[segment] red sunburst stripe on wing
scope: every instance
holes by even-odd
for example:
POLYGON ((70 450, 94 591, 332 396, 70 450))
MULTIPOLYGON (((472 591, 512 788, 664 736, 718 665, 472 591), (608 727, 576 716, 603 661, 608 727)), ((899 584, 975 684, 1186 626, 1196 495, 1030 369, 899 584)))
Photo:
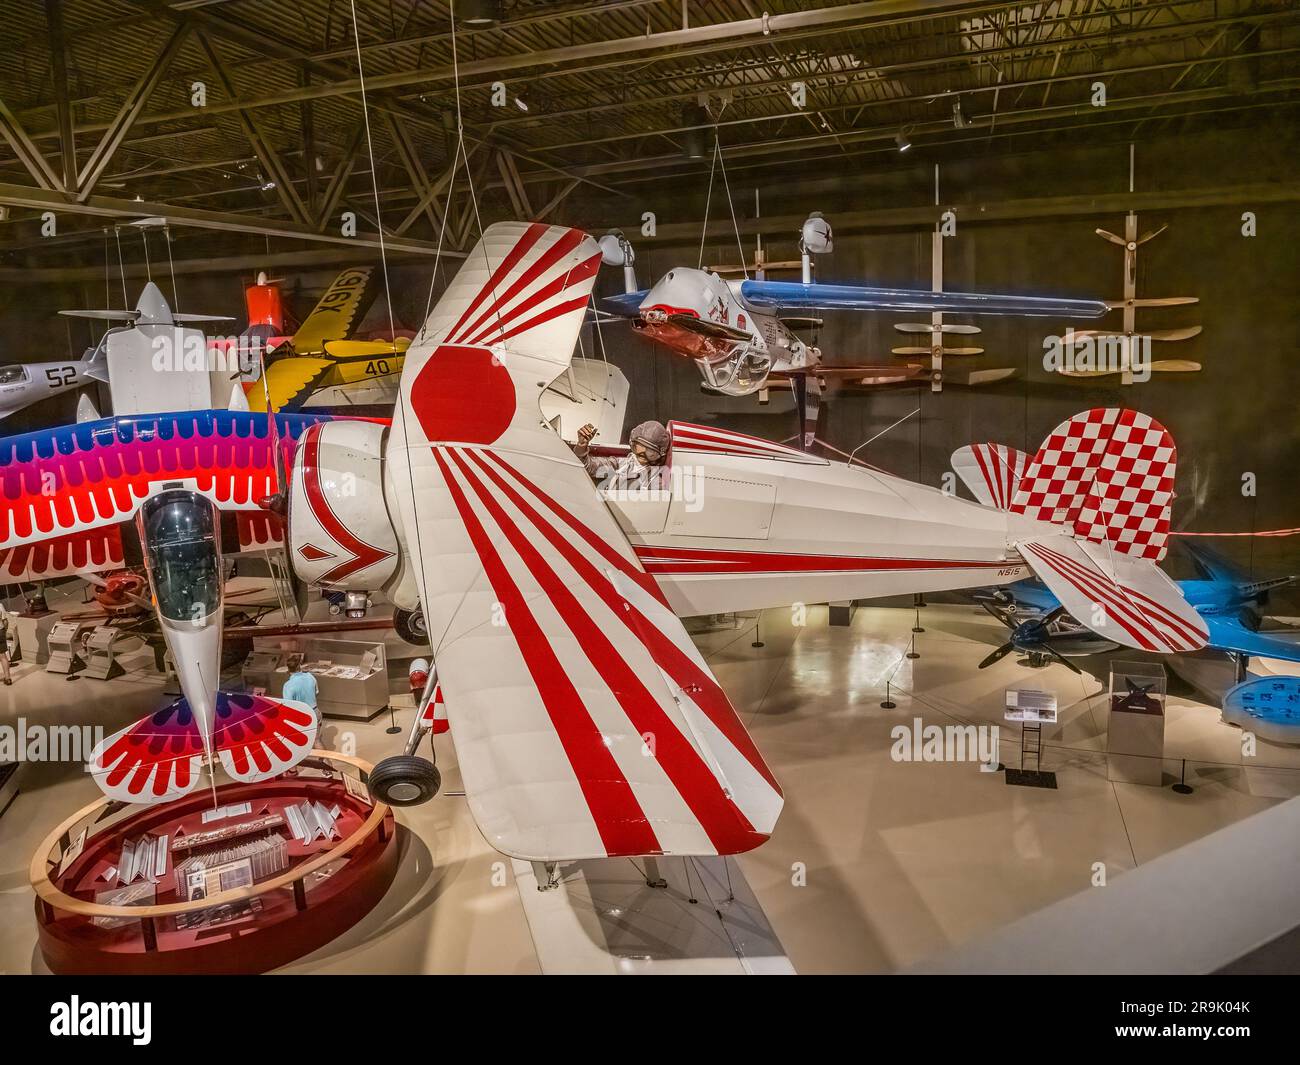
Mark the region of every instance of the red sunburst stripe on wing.
POLYGON ((532 223, 490 276, 487 281, 467 306, 460 318, 448 333, 444 343, 457 343, 462 327, 482 302, 510 272, 527 251, 538 241, 545 232, 547 227, 540 223, 532 223))
POLYGON ((453 451, 451 457, 566 625, 637 733, 655 736, 654 760, 664 771, 719 853, 735 853, 751 849, 767 837, 756 833, 735 803, 724 793, 720 782, 605 634, 562 580, 460 455, 453 451))
POLYGON ((1100 573, 1093 573, 1065 556, 1036 544, 1026 543, 1026 547, 1076 589, 1095 603, 1109 607, 1107 613, 1144 649, 1158 652, 1170 644, 1169 638, 1134 604, 1126 600, 1123 589, 1100 573))
POLYGON ((517 481, 525 486, 533 496, 583 539, 594 550, 609 563, 635 582, 667 608, 667 602, 656 581, 636 563, 627 558, 605 540, 597 535, 517 469, 494 451, 487 451, 487 457, 511 474, 517 481))
POLYGON ((558 276, 514 306, 488 321, 467 343, 472 344, 488 344, 506 339, 569 311, 585 306, 588 297, 584 294, 581 298, 568 301, 522 324, 511 326, 521 315, 540 306, 547 300, 591 277, 597 272, 601 261, 601 253, 596 253, 574 268, 558 276))
POLYGON ((1190 644, 1203 645, 1208 637, 1208 630, 1201 623, 1199 628, 1190 621, 1179 616, 1163 604, 1134 588, 1126 586, 1125 591, 1132 597, 1140 602, 1147 612, 1163 619, 1190 644))
MULTIPOLYGON (((524 270, 520 274, 502 294, 494 294, 493 302, 471 323, 459 335, 464 338, 482 330, 485 322, 493 318, 499 318, 507 304, 537 279, 542 276, 582 241, 584 234, 577 230, 566 230, 543 252, 536 261, 524 270)), ((525 306, 533 304, 534 296, 528 296, 522 302, 525 306)), ((517 308, 510 311, 512 315, 518 312, 517 308)), ((448 342, 453 342, 449 336, 448 342)))
POLYGON ((510 629, 575 775, 605 849, 609 855, 641 855, 663 851, 643 810, 578 693, 492 543, 439 447, 432 452, 465 528, 497 598, 505 607, 510 629))
POLYGON ((466 451, 468 455, 527 518, 622 622, 647 648, 656 662, 692 699, 731 743, 764 779, 780 794, 780 788, 722 689, 711 675, 702 669, 649 619, 618 592, 617 588, 514 488, 475 451, 466 451))

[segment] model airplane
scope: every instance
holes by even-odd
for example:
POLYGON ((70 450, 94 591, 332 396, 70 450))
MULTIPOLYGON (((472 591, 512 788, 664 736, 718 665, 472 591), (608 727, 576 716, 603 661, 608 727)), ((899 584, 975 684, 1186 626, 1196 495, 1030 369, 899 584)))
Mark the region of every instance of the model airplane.
MULTIPOLYGON (((1017 295, 927 291, 811 282, 811 255, 832 250, 832 233, 824 218, 815 214, 806 221, 801 239, 803 281, 727 280, 715 273, 681 267, 670 271, 651 288, 608 297, 603 301, 647 337, 695 360, 707 388, 729 396, 747 396, 768 387, 769 380, 790 381, 799 401, 802 440, 809 445, 823 383, 830 380, 868 384, 920 375, 922 366, 843 366, 824 363, 820 350, 798 337, 785 323, 786 316, 829 309, 953 311, 969 314, 1001 314, 1073 318, 1099 318, 1109 309, 1101 301, 1017 295)), ((606 262, 618 256, 612 243, 606 248, 606 262)))
MULTIPOLYGON (((1092 410, 1064 422, 1029 464, 1028 483, 1059 484, 1063 470, 1059 438, 1080 439, 1055 507, 1032 495, 999 510, 868 469, 836 463, 754 437, 673 421, 668 459, 673 491, 603 495, 539 410, 539 396, 568 370, 601 255, 582 232, 541 224, 503 223, 489 228, 448 287, 408 352, 394 423, 227 412, 111 421, 61 442, 5 443, 11 460, 0 506, 0 547, 105 535, 141 514, 156 598, 165 573, 202 575, 211 565, 167 571, 151 514, 191 513, 200 532, 217 508, 251 516, 279 509, 268 496, 288 496, 288 551, 300 581, 366 600, 379 591, 429 634, 433 659, 406 752, 378 763, 368 781, 375 797, 398 805, 424 801, 439 787, 436 767, 414 754, 437 692, 443 697, 470 809, 489 842, 505 854, 545 864, 616 855, 737 853, 768 838, 784 803, 780 788, 678 617, 811 602, 1009 583, 1036 572, 1070 605, 1083 596, 1098 603, 1088 622, 1114 641, 1150 650, 1191 650, 1206 640, 1201 620, 1157 567, 1167 533, 1175 448, 1163 426, 1134 411, 1092 410), (1134 444, 1155 449, 1141 473, 1169 486, 1135 509, 1111 460, 1134 444), (51 497, 24 471, 39 446, 59 489, 51 497), (1076 514, 1113 491, 1121 502, 1081 523, 1076 514), (164 466, 146 450, 166 446, 164 466)), ((138 801, 167 752, 131 746, 138 801)), ((213 540, 181 557, 211 560, 213 540)), ((215 691, 215 678, 195 678, 195 691, 215 691)))
MULTIPOLYGON (((1076 673, 1082 672, 1068 659, 1074 656, 1085 656, 1115 649, 1118 645, 1099 636, 1067 615, 1064 607, 1058 606, 1053 610, 1041 613, 1036 612, 1020 620, 1019 613, 1006 610, 1002 601, 996 605, 984 600, 983 607, 1009 629, 1009 639, 980 662, 978 668, 987 668, 1015 650, 1024 654, 1033 666, 1043 665, 1054 659, 1076 673)), ((999 589, 995 596, 1010 595, 1003 589, 999 589)))
MULTIPOLYGON (((291 337, 267 335, 262 340, 269 353, 265 384, 274 410, 294 410, 309 406, 364 405, 384 401, 362 394, 376 382, 387 379, 392 392, 410 339, 401 335, 382 340, 351 339, 375 293, 373 267, 349 267, 338 274, 318 300, 314 308, 291 337)), ((284 324, 278 286, 260 274, 257 284, 246 289, 249 329, 265 332, 284 324)))
POLYGON ((6 418, 20 410, 51 396, 81 388, 95 381, 107 380, 98 351, 88 351, 81 360, 77 360, 11 364, 0 366, 0 419, 6 418))
MULTIPOLYGON (((88 349, 80 360, 16 364, 0 367, 0 420, 27 406, 53 395, 84 387, 94 382, 109 383, 111 370, 109 356, 110 344, 121 347, 120 335, 141 328, 150 330, 152 340, 158 329, 184 323, 222 321, 227 319, 212 316, 173 314, 157 286, 150 282, 145 287, 136 308, 61 311, 60 315, 122 324, 109 328, 94 348, 88 349)), ((78 406, 78 421, 95 420, 100 416, 88 396, 83 395, 78 406)))

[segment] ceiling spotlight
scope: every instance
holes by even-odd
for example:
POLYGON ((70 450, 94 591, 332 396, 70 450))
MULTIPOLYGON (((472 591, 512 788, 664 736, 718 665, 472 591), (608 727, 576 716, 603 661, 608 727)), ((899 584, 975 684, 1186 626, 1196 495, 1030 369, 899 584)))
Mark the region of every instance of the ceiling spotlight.
POLYGON ((262 191, 270 191, 276 188, 276 182, 272 180, 265 180, 260 186, 262 191))
POLYGON ((912 147, 912 142, 906 133, 902 129, 895 134, 895 143, 899 152, 905 152, 912 147))
POLYGON ((711 116, 706 108, 697 103, 688 103, 682 109, 682 126, 691 127, 685 130, 683 140, 685 154, 688 159, 702 159, 707 155, 705 132, 703 128, 711 122, 711 116))
POLYGON ((529 108, 526 102, 522 98, 517 96, 514 101, 517 108, 524 112, 528 112, 529 108))
POLYGON ((478 26, 490 25, 500 20, 502 12, 502 5, 500 0, 460 0, 455 5, 455 13, 458 21, 467 25, 478 26))

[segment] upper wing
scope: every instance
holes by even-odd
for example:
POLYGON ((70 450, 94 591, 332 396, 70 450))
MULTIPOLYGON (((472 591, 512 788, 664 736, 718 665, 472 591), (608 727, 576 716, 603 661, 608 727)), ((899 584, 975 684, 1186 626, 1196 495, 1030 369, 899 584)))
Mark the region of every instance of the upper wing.
POLYGON ((770 834, 782 805, 781 792, 719 685, 636 557, 580 463, 541 419, 537 396, 568 364, 600 254, 591 238, 565 228, 506 224, 491 227, 465 263, 408 356, 388 456, 399 485, 407 548, 416 561, 421 598, 469 804, 479 826, 494 847, 517 858, 556 861, 617 855, 734 853, 755 847, 770 834))
MULTIPOLYGON (((133 516, 140 503, 162 482, 179 482, 200 492, 226 510, 259 511, 258 500, 276 491, 274 466, 266 414, 212 410, 153 415, 123 416, 0 439, 0 551, 48 541, 63 544, 70 535, 108 527, 133 516)), ((308 425, 327 418, 323 415, 277 415, 282 445, 290 448, 308 425)))
POLYGON ((1103 301, 1004 294, 941 292, 850 285, 746 280, 740 283, 740 294, 753 308, 778 312, 802 309, 835 308, 874 310, 904 310, 949 311, 962 313, 1085 318, 1097 318, 1107 313, 1107 305, 1103 301))
POLYGON ((359 322, 374 294, 372 283, 373 266, 347 268, 338 274, 294 335, 292 342, 294 350, 301 354, 315 354, 322 351, 326 341, 346 339, 359 322))

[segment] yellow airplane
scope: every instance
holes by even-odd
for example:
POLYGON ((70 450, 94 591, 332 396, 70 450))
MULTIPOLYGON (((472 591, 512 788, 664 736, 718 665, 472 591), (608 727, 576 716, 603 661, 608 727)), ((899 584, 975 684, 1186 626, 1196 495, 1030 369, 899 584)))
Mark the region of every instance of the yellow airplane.
MULTIPOLYGON (((394 341, 364 341, 348 339, 374 296, 374 266, 346 268, 336 277, 290 340, 275 347, 266 369, 266 391, 274 410, 292 410, 304 405, 314 394, 326 389, 356 387, 383 381, 394 391, 411 340, 397 337, 394 341)), ((249 292, 250 324, 254 317, 253 308, 268 302, 249 292)), ((274 284, 260 278, 256 290, 274 284)))

